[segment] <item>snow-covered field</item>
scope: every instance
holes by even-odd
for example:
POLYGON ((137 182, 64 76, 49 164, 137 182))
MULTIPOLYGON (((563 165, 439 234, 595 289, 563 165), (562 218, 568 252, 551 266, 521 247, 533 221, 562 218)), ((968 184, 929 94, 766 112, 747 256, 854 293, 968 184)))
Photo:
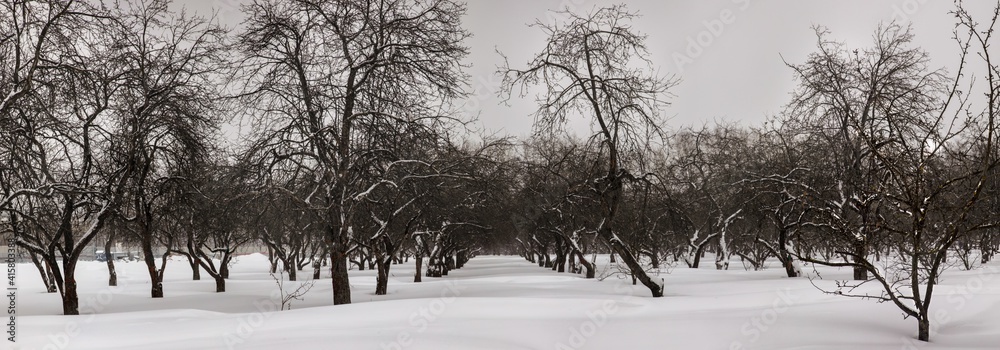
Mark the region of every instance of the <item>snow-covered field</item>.
MULTIPOLYGON (((937 316, 930 344, 915 341, 916 321, 904 319, 893 305, 820 293, 806 278, 788 279, 776 264, 766 270, 745 272, 735 260, 730 271, 716 271, 710 258, 700 270, 678 267, 663 275, 667 284, 665 298, 649 298, 648 290, 612 276, 600 282, 541 268, 515 256, 479 256, 444 278, 424 278, 424 283, 412 283, 413 262, 394 266, 387 296, 374 296, 374 271, 351 271, 354 305, 332 306, 331 283, 325 275, 301 301, 293 301, 292 310, 281 311, 276 298, 277 284, 267 273, 267 257, 257 254, 240 257, 234 267, 225 293, 214 293, 214 281, 204 273, 201 281, 190 281, 190 269, 181 258, 167 264, 164 299, 151 299, 144 264, 118 263, 120 287, 107 287, 107 272, 104 263, 82 262, 78 272, 83 316, 62 316, 58 294, 45 294, 35 268, 28 264, 18 265, 18 344, 15 349, 587 349, 1000 349, 1000 264, 971 271, 949 270, 943 277, 932 306, 937 316)), ((821 286, 850 277, 850 270, 819 269, 825 281, 814 281, 821 286)), ((294 289, 300 282, 284 282, 284 289, 294 289)), ((312 278, 308 267, 299 279, 312 278)))

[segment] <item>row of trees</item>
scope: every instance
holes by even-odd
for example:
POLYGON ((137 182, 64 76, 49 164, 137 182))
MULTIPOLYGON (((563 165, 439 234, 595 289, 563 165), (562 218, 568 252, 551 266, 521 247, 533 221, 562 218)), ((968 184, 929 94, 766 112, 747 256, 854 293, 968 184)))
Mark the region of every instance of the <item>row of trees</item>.
MULTIPOLYGON (((662 114, 677 78, 657 75, 643 36, 630 26, 636 15, 622 5, 560 15, 561 22, 535 24, 549 39, 525 66, 502 65, 502 97, 525 91, 538 92, 537 135, 523 142, 477 136, 467 131, 468 118, 458 112, 466 96, 464 4, 451 0, 259 0, 246 5, 242 30, 234 33, 205 18, 170 10, 167 0, 127 1, 104 5, 70 0, 8 1, 0 32, 0 163, 0 222, 36 264, 51 292, 62 294, 64 314, 79 314, 74 270, 86 246, 124 242, 141 247, 154 298, 163 297, 163 275, 169 255, 184 256, 198 280, 203 270, 216 281, 216 292, 224 292, 230 261, 241 246, 259 244, 267 247, 274 272, 280 268, 293 280, 309 265, 316 280, 329 265, 334 304, 351 303, 350 267, 377 269, 376 294, 385 294, 392 263, 416 258, 415 279, 444 276, 481 251, 518 253, 542 266, 596 277, 594 253, 612 253, 627 273, 659 297, 666 286, 656 269, 678 261, 696 269, 707 251, 715 252, 715 268, 727 269, 733 255, 755 270, 776 258, 789 278, 801 276, 800 262, 852 268, 855 282, 839 282, 834 293, 851 295, 861 283, 875 283, 885 292, 858 296, 891 302, 919 321, 919 339, 929 339, 929 307, 939 273, 955 263, 967 268, 989 261, 998 250, 998 152, 996 123, 1000 71, 988 55, 993 22, 982 26, 960 7, 955 10, 960 63, 954 73, 930 67, 928 53, 914 47, 909 29, 894 23, 876 30, 871 48, 850 49, 817 27, 817 50, 804 63, 787 63, 799 82, 785 111, 759 128, 725 124, 667 132, 662 114), (235 118, 253 126, 238 146, 223 142, 219 126, 235 118), (589 117, 595 132, 580 139, 562 136, 567 119, 589 117)), ((113 259, 108 260, 110 285, 117 283, 113 259)))
MULTIPOLYGON (((106 243, 125 242, 139 246, 151 280, 151 297, 163 297, 162 281, 167 255, 182 254, 194 268, 196 280, 203 269, 216 280, 217 291, 224 291, 229 262, 239 245, 259 241, 268 245, 287 269, 302 266, 302 260, 331 256, 335 304, 350 302, 346 257, 356 255, 376 262, 381 273, 380 290, 384 294, 389 262, 412 236, 438 273, 475 254, 467 243, 486 228, 478 209, 492 200, 479 186, 495 173, 476 173, 492 145, 456 144, 452 135, 463 126, 448 108, 462 95, 462 41, 468 34, 458 26, 464 6, 447 0, 420 4, 404 1, 371 3, 315 1, 259 2, 247 7, 247 29, 235 36, 209 19, 171 10, 169 1, 131 1, 104 5, 75 1, 6 1, 2 28, 3 130, 2 212, 4 228, 35 261, 47 283, 62 295, 65 314, 78 314, 75 269, 81 255, 100 236, 106 243), (257 132, 241 150, 227 150, 220 139, 219 124, 242 114, 255 122, 257 132)), ((117 284, 113 258, 108 260, 111 285, 117 284)))
MULTIPOLYGON (((379 272, 378 294, 385 294, 390 262, 412 255, 430 257, 428 275, 443 276, 475 254, 477 237, 488 230, 490 206, 498 201, 490 181, 501 174, 488 155, 498 142, 460 142, 464 124, 453 112, 455 101, 465 96, 461 61, 468 51, 461 43, 469 34, 459 25, 465 6, 455 2, 259 1, 246 6, 245 31, 234 34, 209 19, 171 10, 168 0, 131 1, 109 4, 54 1, 4 1, 10 16, 3 21, 3 139, 2 210, 5 234, 12 234, 43 272, 43 279, 63 296, 64 314, 78 314, 75 268, 84 249, 101 237, 110 252, 113 241, 139 245, 151 282, 151 297, 163 297, 163 275, 168 255, 186 256, 197 280, 202 269, 215 279, 217 292, 224 292, 229 263, 240 245, 261 241, 294 280, 296 271, 311 263, 318 278, 322 258, 331 257, 335 304, 350 303, 347 261, 375 265, 379 272), (237 150, 227 149, 220 137, 219 126, 234 117, 252 121, 255 132, 237 150)), ((108 259, 111 286, 117 284, 113 259, 108 259)))
POLYGON ((180 178, 192 173, 206 157, 211 141, 209 131, 218 124, 217 106, 213 101, 221 94, 221 86, 216 83, 223 59, 225 32, 204 19, 170 14, 166 2, 128 3, 109 8, 73 1, 5 1, 1 48, 4 99, 0 111, 3 134, 3 199, 0 203, 4 217, 5 231, 16 236, 18 245, 44 264, 62 296, 65 314, 78 314, 75 269, 80 256, 99 234, 115 227, 130 231, 141 245, 157 297, 163 269, 155 266, 152 249, 158 245, 156 231, 172 207, 165 198, 174 196, 180 178))
POLYGON ((997 143, 998 67, 988 54, 998 7, 985 25, 979 23, 960 5, 954 10, 959 61, 956 72, 931 67, 928 53, 914 46, 910 29, 894 22, 874 31, 872 47, 853 49, 831 39, 825 28, 816 28, 817 50, 803 63, 787 63, 799 82, 785 111, 757 129, 726 125, 679 131, 665 138, 655 115, 673 81, 645 68, 644 36, 634 33, 627 24, 633 15, 620 7, 599 9, 584 16, 568 13, 566 23, 537 25, 551 37, 542 51, 523 69, 501 68, 507 92, 528 84, 542 87, 536 119, 544 130, 559 126, 571 115, 588 115, 597 126, 594 134, 581 141, 535 140, 542 145, 527 145, 524 196, 533 199, 523 217, 518 244, 528 261, 556 254, 555 269, 560 270, 566 259, 578 259, 587 271, 585 234, 598 238, 623 260, 633 278, 648 287, 654 297, 662 296, 664 286, 647 272, 669 258, 697 268, 706 249, 715 251, 717 268, 725 269, 734 254, 754 268, 761 268, 767 258, 777 258, 790 278, 801 275, 798 261, 854 269, 853 281, 842 281, 827 292, 893 303, 907 316, 918 320, 918 339, 929 340, 931 300, 940 274, 951 265, 973 266, 973 251, 984 264, 997 252, 1000 149, 997 143), (879 292, 857 287, 872 282, 879 292))

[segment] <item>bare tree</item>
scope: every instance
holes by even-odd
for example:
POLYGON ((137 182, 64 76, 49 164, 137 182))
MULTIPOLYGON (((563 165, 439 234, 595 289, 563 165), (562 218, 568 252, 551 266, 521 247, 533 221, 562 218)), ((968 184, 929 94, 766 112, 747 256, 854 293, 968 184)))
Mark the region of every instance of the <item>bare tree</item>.
MULTIPOLYGON (((891 125, 887 115, 895 113, 925 113, 936 106, 936 95, 942 87, 944 77, 940 71, 929 71, 926 67, 927 53, 904 46, 913 38, 906 28, 891 25, 877 30, 875 47, 861 52, 850 52, 840 44, 829 39, 825 29, 816 27, 819 52, 811 55, 808 62, 802 65, 790 65, 801 82, 802 90, 796 92, 788 113, 791 119, 788 124, 798 124, 822 143, 825 156, 816 159, 823 162, 827 183, 821 186, 831 192, 817 200, 827 201, 821 206, 832 221, 829 226, 851 250, 849 255, 858 262, 869 254, 872 244, 882 233, 881 213, 887 210, 881 196, 884 191, 885 169, 876 155, 879 149, 891 146, 885 142, 866 142, 870 139, 888 136, 884 134, 891 125)), ((854 280, 864 281, 869 278, 867 269, 859 266, 854 269, 854 280)))
POLYGON ((186 255, 194 264, 193 269, 203 269, 215 280, 216 292, 226 292, 225 280, 229 277, 229 267, 239 248, 257 238, 249 229, 258 223, 248 218, 257 214, 250 207, 252 196, 241 192, 248 185, 244 175, 244 169, 226 164, 216 156, 213 163, 205 163, 201 165, 198 174, 190 173, 185 175, 186 181, 176 182, 174 186, 167 190, 175 199, 171 208, 175 213, 168 219, 171 223, 169 228, 186 236, 185 247, 174 246, 170 248, 170 252, 186 255))
POLYGON ((559 272, 564 272, 567 260, 575 264, 579 262, 587 278, 594 278, 596 274, 594 263, 586 256, 588 244, 599 221, 591 215, 599 204, 590 194, 589 180, 602 175, 604 161, 596 151, 588 149, 580 140, 537 137, 525 143, 518 190, 519 195, 514 206, 523 223, 521 229, 525 231, 522 242, 530 242, 527 256, 540 255, 539 266, 549 267, 559 272), (548 247, 553 247, 556 253, 556 260, 548 265, 548 247))
POLYGON ((741 164, 748 156, 750 135, 746 131, 732 125, 716 125, 715 127, 684 131, 674 136, 671 144, 675 154, 664 176, 668 195, 673 201, 677 212, 688 223, 691 230, 687 251, 683 258, 688 267, 698 268, 702 254, 711 242, 715 242, 716 266, 720 270, 728 267, 728 259, 732 253, 729 246, 734 237, 727 236, 750 210, 746 205, 756 194, 745 191, 749 187, 738 185, 744 177, 743 170, 746 164, 741 164))
POLYGON ((64 315, 80 314, 75 272, 78 261, 85 247, 101 232, 108 220, 118 209, 131 168, 126 165, 116 164, 110 159, 117 143, 111 135, 119 127, 105 117, 121 84, 122 68, 106 63, 119 57, 109 33, 100 29, 115 24, 104 11, 79 2, 33 1, 3 2, 13 22, 2 28, 14 32, 2 34, 3 65, 6 93, 0 109, 0 122, 5 130, 1 154, 5 157, 3 166, 16 170, 2 176, 4 198, 0 202, 0 207, 14 228, 22 231, 16 237, 19 246, 40 258, 52 272, 52 278, 62 297, 64 315))
POLYGON ((355 198, 367 188, 360 181, 370 153, 357 152, 356 140, 364 140, 364 131, 358 125, 386 120, 439 119, 451 101, 464 95, 461 59, 468 53, 462 42, 469 35, 460 25, 465 6, 450 0, 418 1, 409 0, 341 1, 298 0, 281 3, 257 1, 247 6, 246 31, 239 36, 244 57, 243 64, 248 90, 244 92, 260 119, 262 130, 253 151, 272 174, 287 169, 308 179, 304 197, 294 195, 294 190, 283 191, 316 212, 330 248, 334 305, 351 302, 346 260, 354 221, 358 211, 355 198))
POLYGON ((813 145, 805 143, 797 143, 788 139, 785 130, 773 130, 774 125, 768 125, 763 129, 758 129, 755 133, 756 140, 752 146, 744 177, 739 186, 746 186, 756 197, 754 203, 759 215, 763 216, 762 229, 754 238, 754 244, 761 246, 780 261, 788 277, 799 277, 802 273, 801 268, 795 258, 796 246, 795 242, 800 236, 800 223, 807 213, 799 203, 799 188, 796 184, 797 174, 804 171, 815 158, 812 154, 813 145))
MULTIPOLYGON (((163 296, 162 279, 165 260, 156 268, 153 251, 165 219, 165 207, 173 204, 164 197, 169 182, 177 181, 180 169, 197 165, 199 159, 205 157, 209 133, 213 129, 220 113, 216 102, 221 94, 221 73, 226 61, 225 31, 205 18, 170 13, 166 0, 119 3, 114 10, 118 25, 114 30, 119 41, 117 50, 123 56, 116 63, 128 68, 115 113, 123 129, 118 136, 123 147, 119 162, 136 168, 129 180, 129 205, 125 214, 134 225, 151 280, 151 294, 155 299, 163 296)), ((168 241, 164 257, 172 244, 168 241)))
POLYGON ((589 116, 599 127, 591 138, 593 145, 607 155, 605 176, 592 181, 593 194, 600 199, 600 221, 596 229, 600 237, 611 246, 632 272, 657 297, 663 296, 663 282, 647 274, 630 247, 615 234, 614 221, 621 205, 622 189, 626 182, 639 181, 643 175, 632 174, 639 152, 648 146, 651 138, 659 135, 660 121, 659 108, 664 105, 668 90, 676 84, 676 80, 655 75, 645 44, 646 37, 635 32, 629 23, 637 16, 622 5, 596 9, 584 16, 567 11, 562 12, 567 19, 564 23, 535 23, 548 37, 545 47, 522 69, 511 68, 507 63, 497 72, 503 76, 502 90, 509 96, 515 89, 523 92, 533 86, 540 85, 543 91, 539 97, 539 108, 536 112, 536 127, 540 130, 550 131, 560 128, 569 118, 578 113, 589 116))
MULTIPOLYGON (((812 182, 800 181, 800 200, 813 214, 801 223, 808 233, 834 237, 835 252, 850 258, 842 262, 814 257, 800 257, 807 262, 854 268, 856 282, 840 281, 833 293, 890 302, 918 322, 918 339, 928 341, 930 337, 930 306, 938 277, 948 264, 948 253, 956 242, 974 231, 994 224, 970 221, 970 214, 982 199, 989 175, 998 165, 996 149, 997 68, 986 54, 992 30, 982 28, 959 6, 955 13, 959 23, 956 32, 962 64, 951 79, 943 71, 929 69, 927 53, 909 47, 912 37, 908 29, 893 24, 877 30, 873 48, 851 51, 826 39, 825 31, 819 31, 819 49, 804 65, 792 66, 801 80, 794 104, 795 120, 806 125, 833 126, 825 129, 813 128, 809 135, 825 142, 813 152, 833 151, 822 156, 832 162, 815 164, 812 182), (985 108, 973 113, 973 102, 958 90, 967 72, 968 54, 980 51, 986 67, 985 108), (880 263, 869 255, 874 242, 886 242, 892 255, 880 263), (883 289, 879 295, 855 291, 857 287, 872 281, 883 289), (988 151, 974 152, 977 147, 988 151)), ((987 28, 996 22, 997 7, 987 28)))

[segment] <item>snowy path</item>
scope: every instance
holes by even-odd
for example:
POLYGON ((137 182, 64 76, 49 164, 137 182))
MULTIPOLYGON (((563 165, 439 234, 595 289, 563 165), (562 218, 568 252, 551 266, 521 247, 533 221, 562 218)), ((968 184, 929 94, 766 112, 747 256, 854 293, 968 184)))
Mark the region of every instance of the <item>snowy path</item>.
MULTIPOLYGON (((148 299, 148 283, 144 284, 142 264, 120 264, 125 286, 108 289, 102 264, 88 262, 81 270, 83 313, 98 311, 95 315, 59 316, 58 296, 42 293, 37 276, 31 276, 30 265, 21 265, 21 297, 19 327, 21 349, 245 349, 678 349, 783 348, 836 349, 848 348, 883 349, 932 349, 1000 349, 1000 340, 1000 280, 995 269, 970 272, 948 271, 935 306, 948 315, 931 345, 912 342, 916 330, 915 320, 904 320, 892 305, 821 294, 805 279, 781 278, 782 270, 774 268, 756 272, 677 268, 667 275, 667 297, 650 299, 647 291, 613 277, 599 282, 538 267, 517 257, 479 256, 444 278, 424 278, 424 283, 412 283, 413 263, 393 266, 388 296, 374 296, 374 271, 352 271, 353 305, 331 306, 329 278, 319 281, 303 301, 295 302, 291 311, 269 312, 277 308, 269 295, 277 287, 266 271, 266 257, 246 256, 235 265, 227 293, 214 293, 212 280, 190 281, 190 270, 180 261, 168 264, 165 299, 148 299), (974 287, 975 293, 961 293, 961 286, 974 287)), ((824 277, 844 277, 840 271, 823 270, 824 277)), ((285 282, 288 289, 296 282, 285 282)))

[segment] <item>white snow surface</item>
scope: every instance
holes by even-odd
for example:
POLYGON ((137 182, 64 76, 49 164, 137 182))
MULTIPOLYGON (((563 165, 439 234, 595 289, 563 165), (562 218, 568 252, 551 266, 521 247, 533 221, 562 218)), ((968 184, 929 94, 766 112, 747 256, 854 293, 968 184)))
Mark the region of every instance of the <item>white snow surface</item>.
MULTIPOLYGON (((785 278, 777 261, 763 271, 744 271, 739 260, 732 261, 730 271, 718 271, 704 263, 701 270, 679 266, 659 275, 666 280, 666 297, 652 299, 642 285, 631 286, 631 279, 586 280, 580 275, 553 272, 514 256, 480 256, 442 278, 423 277, 423 283, 413 283, 413 262, 392 266, 388 296, 375 296, 375 271, 351 271, 353 305, 332 306, 331 282, 328 270, 303 300, 292 303, 292 310, 279 311, 275 282, 268 274, 267 257, 257 254, 239 257, 227 282, 227 293, 214 293, 214 281, 205 273, 201 281, 191 281, 190 268, 181 257, 167 263, 163 299, 151 299, 145 267, 142 263, 117 263, 120 287, 108 287, 106 265, 98 262, 81 262, 78 271, 82 316, 62 316, 58 293, 45 293, 36 269, 29 264, 18 264, 17 344, 14 349, 569 349, 1000 349, 1000 264, 971 271, 947 270, 935 294, 931 344, 916 341, 916 320, 906 318, 891 304, 825 294, 816 289, 807 278, 785 278)), ((823 267, 817 286, 833 286, 833 279, 850 279, 851 271, 823 267)), ((599 272, 613 271, 604 255, 599 258, 599 272)), ((311 269, 299 272, 300 280, 311 280, 311 269)), ((284 289, 294 289, 300 282, 285 282, 284 289)), ((812 267, 806 267, 806 274, 816 275, 812 267)))

